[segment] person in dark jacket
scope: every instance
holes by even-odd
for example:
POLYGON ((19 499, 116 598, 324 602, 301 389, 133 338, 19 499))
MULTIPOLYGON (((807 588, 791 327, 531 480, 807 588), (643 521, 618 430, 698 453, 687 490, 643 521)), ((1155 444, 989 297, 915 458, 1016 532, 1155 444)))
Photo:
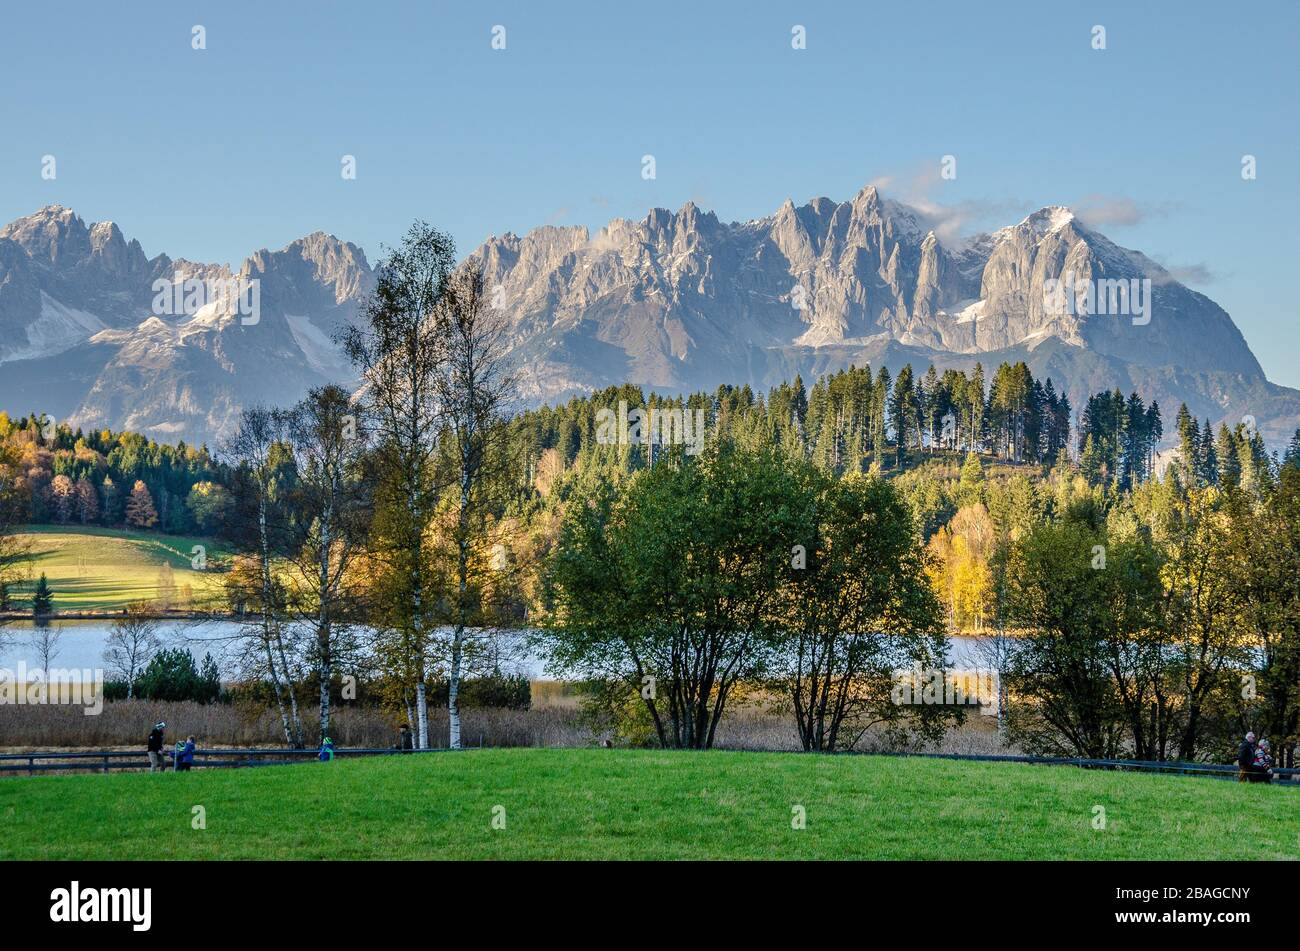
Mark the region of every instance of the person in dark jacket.
POLYGON ((147 738, 147 752, 150 765, 150 772, 165 771, 166 767, 165 757, 163 752, 166 723, 160 720, 154 727, 147 738))
POLYGON ((1252 731, 1246 734, 1239 748, 1237 759, 1237 764, 1239 768, 1238 781, 1243 782, 1253 781, 1256 736, 1252 731))
POLYGON ((411 732, 408 726, 403 724, 400 729, 398 749, 404 752, 413 750, 413 744, 411 732))

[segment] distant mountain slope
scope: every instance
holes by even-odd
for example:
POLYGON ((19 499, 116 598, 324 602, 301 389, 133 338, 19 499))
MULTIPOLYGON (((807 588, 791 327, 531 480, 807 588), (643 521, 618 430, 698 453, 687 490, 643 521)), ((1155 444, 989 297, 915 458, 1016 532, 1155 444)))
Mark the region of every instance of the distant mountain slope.
POLYGON ((0 405, 15 412, 47 412, 76 426, 126 428, 166 440, 213 441, 227 433, 240 407, 258 402, 282 404, 298 399, 311 385, 349 381, 352 371, 330 338, 355 315, 373 285, 373 272, 361 249, 320 232, 307 236, 278 251, 259 250, 233 274, 227 267, 145 256, 136 242, 126 244, 115 225, 101 222, 89 228, 69 210, 54 205, 0 229, 0 405), (258 314, 243 314, 227 300, 212 300, 192 312, 170 306, 173 299, 185 303, 184 288, 157 307, 154 281, 259 282, 258 314))
POLYGON ((489 285, 502 287, 531 397, 544 400, 628 380, 668 391, 710 388, 723 381, 770 385, 801 372, 807 378, 852 364, 969 366, 1025 359, 1036 374, 1050 375, 1079 408, 1090 393, 1117 386, 1174 408, 1185 399, 1196 414, 1218 420, 1254 415, 1269 440, 1281 443, 1300 423, 1300 391, 1269 384, 1239 330, 1214 301, 1185 287, 1143 254, 1123 249, 1079 222, 1066 208, 1046 207, 1014 225, 948 249, 926 226, 922 215, 866 187, 847 203, 818 198, 799 208, 788 201, 771 217, 729 225, 688 203, 675 213, 655 208, 641 221, 616 220, 592 237, 582 228, 547 228, 490 238, 473 253, 485 266, 489 285), (1076 283, 1150 279, 1150 321, 1122 315, 1060 313, 1046 305, 1045 283, 1072 274, 1076 283))
MULTIPOLYGON (((767 386, 801 373, 807 379, 852 364, 970 367, 1024 359, 1037 376, 1050 376, 1078 408, 1090 393, 1117 387, 1159 401, 1169 417, 1182 400, 1200 417, 1234 421, 1253 415, 1270 443, 1281 444, 1300 423, 1300 391, 1270 384, 1231 318, 1211 299, 1185 287, 1139 252, 1122 249, 1060 207, 1046 207, 1014 225, 949 246, 940 241, 921 214, 866 187, 848 202, 817 198, 798 208, 788 200, 770 217, 729 224, 687 202, 677 213, 653 208, 642 221, 615 220, 593 236, 582 227, 541 227, 526 234, 492 237, 474 251, 509 315, 512 349, 530 402, 549 401, 602 386, 630 381, 668 392, 709 389, 726 382, 767 386), (1069 275, 1078 283, 1150 280, 1149 320, 1049 307, 1048 282, 1069 275)), ((78 425, 136 429, 158 438, 213 441, 227 433, 239 408, 254 402, 289 403, 322 381, 352 382, 353 372, 332 341, 373 289, 374 274, 361 249, 320 232, 247 259, 239 269, 147 256, 110 221, 87 226, 67 208, 52 205, 0 229, 0 406, 13 412, 44 411, 78 425), (157 312, 155 281, 259 281, 261 314, 255 324, 223 302, 177 314, 157 312)))

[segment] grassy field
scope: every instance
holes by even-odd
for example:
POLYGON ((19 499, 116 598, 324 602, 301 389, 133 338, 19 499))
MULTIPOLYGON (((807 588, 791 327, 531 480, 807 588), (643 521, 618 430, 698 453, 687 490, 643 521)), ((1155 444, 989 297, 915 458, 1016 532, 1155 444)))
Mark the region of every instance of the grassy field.
MULTIPOLYGON (((218 593, 220 560, 226 553, 212 539, 95 528, 75 528, 42 525, 26 527, 19 538, 30 545, 30 581, 13 589, 16 601, 27 600, 38 576, 44 571, 53 590, 56 611, 89 611, 118 609, 132 601, 157 601, 164 564, 171 566, 177 599, 182 599, 187 589, 196 603, 218 593), (206 571, 192 569, 193 548, 203 545, 209 565, 206 571)), ((190 606, 177 602, 176 607, 190 606)))
POLYGON ((1296 790, 1203 779, 1085 771, 1072 768, 894 758, 720 752, 696 753, 589 749, 581 750, 488 750, 180 774, 87 775, 0 779, 0 859, 292 858, 337 859, 1300 859, 1300 802, 1296 790), (796 806, 806 811, 806 829, 791 828, 796 806), (192 828, 198 806, 203 807, 206 829, 192 828), (1098 807, 1105 809, 1105 829, 1094 828, 1098 807), (506 827, 493 828, 494 810, 506 827))

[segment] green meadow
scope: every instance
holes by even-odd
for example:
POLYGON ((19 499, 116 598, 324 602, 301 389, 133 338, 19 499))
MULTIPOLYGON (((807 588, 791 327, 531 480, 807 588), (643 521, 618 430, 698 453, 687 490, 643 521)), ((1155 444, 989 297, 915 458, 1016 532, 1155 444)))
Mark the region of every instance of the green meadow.
POLYGON ((219 594, 222 560, 229 555, 214 539, 97 528, 36 525, 24 527, 17 538, 27 545, 31 557, 27 565, 30 576, 25 583, 15 586, 13 596, 20 603, 27 600, 41 573, 45 574, 54 593, 55 611, 114 611, 134 601, 157 602, 165 584, 165 566, 170 568, 174 594, 173 607, 188 607, 201 604, 219 594), (207 563, 206 570, 194 570, 193 563, 195 546, 203 547, 207 563))
POLYGON ((1300 859, 1300 799, 1296 790, 1197 778, 1091 771, 1072 768, 888 757, 586 749, 489 749, 173 774, 123 773, 0 778, 0 859, 1214 859, 1300 859))

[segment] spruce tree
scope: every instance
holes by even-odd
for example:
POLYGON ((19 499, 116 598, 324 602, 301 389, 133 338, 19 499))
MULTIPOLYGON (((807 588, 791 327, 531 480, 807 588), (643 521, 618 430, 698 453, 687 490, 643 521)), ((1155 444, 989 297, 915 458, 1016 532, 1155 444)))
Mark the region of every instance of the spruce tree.
POLYGON ((48 582, 46 574, 42 571, 32 597, 32 605, 33 615, 37 620, 47 617, 53 613, 53 592, 48 582))

